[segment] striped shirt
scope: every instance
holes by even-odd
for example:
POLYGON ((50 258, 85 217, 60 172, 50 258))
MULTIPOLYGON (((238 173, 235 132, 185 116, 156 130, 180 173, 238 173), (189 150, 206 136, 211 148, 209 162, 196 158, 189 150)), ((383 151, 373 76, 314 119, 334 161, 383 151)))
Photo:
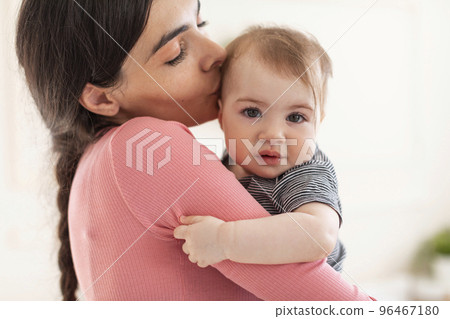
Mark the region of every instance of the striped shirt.
MULTIPOLYGON (((326 155, 317 147, 314 155, 311 160, 296 166, 288 170, 278 177, 271 179, 260 177, 255 175, 242 177, 239 181, 256 200, 272 215, 288 212, 292 212, 302 205, 313 202, 319 202, 328 205, 336 211, 339 217, 340 225, 342 224, 342 216, 341 205, 338 193, 338 186, 335 171, 333 166, 326 155)), ((336 271, 342 271, 342 264, 346 254, 345 248, 340 240, 338 240, 334 249, 329 255, 327 259, 328 264, 333 267, 336 271)), ((225 152, 221 163, 227 166, 229 157, 225 152)))

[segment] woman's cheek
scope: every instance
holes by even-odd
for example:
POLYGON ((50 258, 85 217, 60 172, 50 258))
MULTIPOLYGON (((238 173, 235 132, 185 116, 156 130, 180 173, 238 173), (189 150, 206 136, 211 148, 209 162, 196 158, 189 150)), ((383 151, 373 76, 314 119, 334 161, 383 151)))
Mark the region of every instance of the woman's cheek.
POLYGON ((189 78, 185 78, 181 80, 183 81, 179 81, 176 85, 174 89, 177 94, 183 96, 185 100, 198 100, 202 98, 205 94, 204 89, 200 84, 188 79, 189 78))

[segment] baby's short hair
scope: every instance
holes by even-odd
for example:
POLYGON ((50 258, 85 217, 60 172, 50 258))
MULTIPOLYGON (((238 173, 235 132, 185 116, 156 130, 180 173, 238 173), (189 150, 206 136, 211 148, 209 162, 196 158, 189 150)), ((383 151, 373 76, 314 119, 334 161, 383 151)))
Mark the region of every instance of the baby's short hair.
POLYGON ((328 55, 314 36, 306 33, 283 27, 270 27, 254 26, 235 39, 226 47, 228 56, 222 67, 222 71, 225 76, 230 67, 237 58, 246 54, 252 54, 254 58, 258 60, 279 74, 299 78, 304 84, 312 89, 316 106, 319 105, 321 120, 324 116, 324 110, 326 99, 328 78, 332 76, 332 64, 328 55))

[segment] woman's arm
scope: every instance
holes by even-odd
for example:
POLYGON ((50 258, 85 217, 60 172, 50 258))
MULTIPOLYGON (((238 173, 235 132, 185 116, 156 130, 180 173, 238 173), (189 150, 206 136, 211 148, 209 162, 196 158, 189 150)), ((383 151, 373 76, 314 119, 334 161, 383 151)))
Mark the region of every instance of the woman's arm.
MULTIPOLYGON (((150 118, 136 118, 123 125, 115 132, 110 145, 114 173, 119 189, 132 214, 154 235, 164 240, 176 240, 173 236, 173 231, 179 224, 179 216, 184 215, 212 215, 225 221, 260 218, 269 215, 245 190, 230 172, 226 170, 216 156, 214 161, 206 159, 203 155, 214 156, 207 148, 199 144, 184 125, 173 122, 167 122, 150 118), (139 135, 145 136, 146 129, 159 136, 154 141, 144 140, 139 135)), ((371 300, 369 296, 358 288, 349 284, 323 260, 315 262, 279 265, 255 265, 235 263, 226 260, 214 265, 223 275, 263 300, 371 300)))
POLYGON ((228 259, 236 262, 258 264, 280 264, 315 261, 327 257, 336 245, 339 223, 339 218, 335 211, 327 205, 319 203, 310 203, 300 206, 295 212, 255 219, 225 222, 209 216, 190 216, 181 220, 184 225, 178 226, 174 232, 175 238, 186 240, 183 249, 189 256, 190 260, 197 263, 201 268, 228 259))

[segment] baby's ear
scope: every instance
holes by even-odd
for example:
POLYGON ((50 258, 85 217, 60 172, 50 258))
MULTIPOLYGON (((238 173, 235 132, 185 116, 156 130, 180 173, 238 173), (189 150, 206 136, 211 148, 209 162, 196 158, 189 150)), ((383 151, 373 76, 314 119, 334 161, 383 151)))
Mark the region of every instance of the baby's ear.
POLYGON ((220 98, 218 101, 219 108, 218 119, 221 129, 223 130, 222 124, 222 120, 223 108, 222 101, 220 98))

